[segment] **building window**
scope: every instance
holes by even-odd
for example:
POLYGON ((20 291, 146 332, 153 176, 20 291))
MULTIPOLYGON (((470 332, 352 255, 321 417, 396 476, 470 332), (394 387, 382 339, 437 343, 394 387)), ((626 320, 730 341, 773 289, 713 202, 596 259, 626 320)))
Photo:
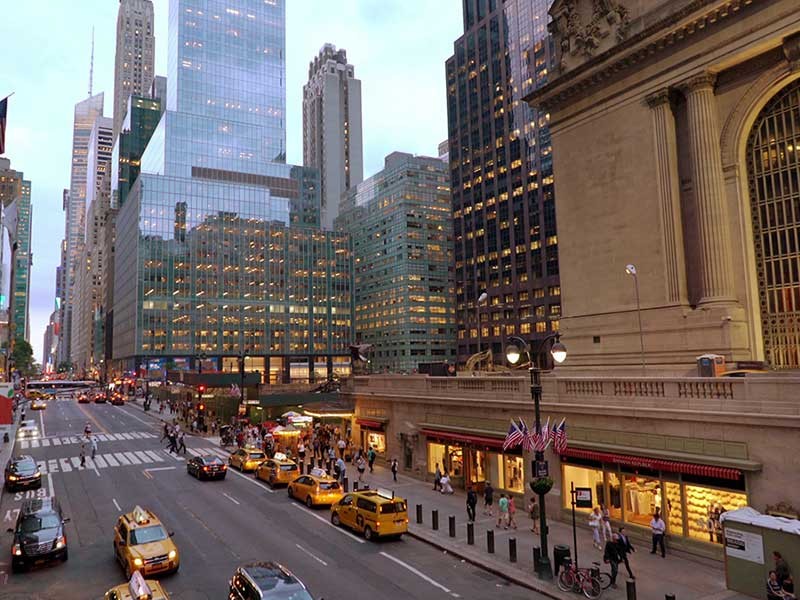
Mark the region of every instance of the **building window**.
POLYGON ((662 496, 660 480, 636 475, 624 475, 624 489, 625 521, 645 526, 649 525, 656 508, 661 508, 662 496))
MULTIPOLYGON (((604 501, 604 494, 603 471, 599 469, 569 465, 563 465, 563 491, 562 495, 564 508, 571 508, 571 497, 569 491, 572 485, 576 488, 589 488, 592 492, 592 498, 594 505, 598 505, 604 501)), ((592 510, 588 508, 576 508, 577 511, 588 513, 592 510)))
POLYGON ((686 513, 689 537, 722 544, 722 530, 719 516, 726 511, 740 508, 747 505, 747 499, 745 494, 741 492, 716 489, 699 485, 685 485, 686 513))
POLYGON ((445 463, 444 459, 445 455, 445 445, 437 443, 428 443, 428 472, 432 474, 436 472, 437 465, 442 472, 445 467, 445 463))

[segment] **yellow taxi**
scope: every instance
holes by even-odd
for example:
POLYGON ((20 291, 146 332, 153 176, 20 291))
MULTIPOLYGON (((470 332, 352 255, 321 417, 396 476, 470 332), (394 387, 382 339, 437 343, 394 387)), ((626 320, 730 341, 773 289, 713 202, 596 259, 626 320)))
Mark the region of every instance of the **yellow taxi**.
POLYGON ((293 461, 288 459, 284 453, 275 453, 273 457, 264 461, 259 464, 255 471, 255 477, 269 483, 271 487, 278 485, 288 484, 297 478, 299 474, 299 469, 297 464, 293 461))
POLYGON ((139 571, 133 573, 129 582, 115 587, 106 592, 104 596, 104 600, 169 600, 169 595, 157 580, 145 580, 139 571))
POLYGON ((244 472, 256 470, 258 465, 267 458, 263 451, 255 447, 245 447, 237 450, 230 455, 229 460, 229 465, 238 469, 244 472))
POLYGON ((344 525, 364 535, 365 539, 370 540, 382 537, 394 536, 398 537, 407 532, 408 524, 407 504, 405 500, 395 496, 391 490, 377 490, 365 490, 346 494, 337 502, 331 504, 331 522, 335 525, 344 525))
POLYGON ((45 400, 41 398, 36 398, 30 401, 30 406, 31 410, 43 410, 47 408, 47 404, 45 400))
POLYGON ((133 511, 120 516, 114 528, 114 550, 116 558, 124 570, 126 578, 130 578, 134 572, 139 571, 144 575, 174 573, 179 569, 180 561, 177 548, 172 540, 173 532, 168 532, 160 520, 150 511, 136 505, 133 511))
POLYGON ((343 495, 343 491, 337 480, 331 476, 323 469, 317 468, 313 468, 309 474, 298 477, 288 485, 288 493, 289 497, 302 501, 310 508, 316 505, 329 505, 339 501, 343 495))

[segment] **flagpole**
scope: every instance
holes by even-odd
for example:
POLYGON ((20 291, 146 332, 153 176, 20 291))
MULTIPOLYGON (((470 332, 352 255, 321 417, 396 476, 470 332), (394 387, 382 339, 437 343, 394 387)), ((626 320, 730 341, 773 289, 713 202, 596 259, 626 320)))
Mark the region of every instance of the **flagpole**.
POLYGON ((0 102, 9 98, 14 95, 15 95, 15 92, 12 92, 6 96, 5 97, 0 99, 0 102))

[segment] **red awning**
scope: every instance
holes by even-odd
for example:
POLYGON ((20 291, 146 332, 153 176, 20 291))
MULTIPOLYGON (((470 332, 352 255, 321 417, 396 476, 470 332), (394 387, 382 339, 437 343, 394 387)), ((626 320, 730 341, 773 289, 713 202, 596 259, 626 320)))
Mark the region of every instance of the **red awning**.
POLYGON ((360 426, 378 430, 383 430, 385 425, 381 422, 373 420, 362 418, 356 418, 356 423, 360 426))
POLYGON ((435 438, 440 440, 461 442, 462 443, 467 443, 479 446, 483 446, 502 449, 504 440, 501 438, 492 438, 483 436, 450 432, 438 430, 425 429, 421 429, 421 433, 429 438, 435 438))
POLYGON ((620 454, 573 448, 567 447, 563 453, 564 456, 609 463, 614 463, 633 467, 637 467, 660 471, 679 473, 723 479, 734 480, 740 479, 742 473, 738 469, 708 465, 620 454))

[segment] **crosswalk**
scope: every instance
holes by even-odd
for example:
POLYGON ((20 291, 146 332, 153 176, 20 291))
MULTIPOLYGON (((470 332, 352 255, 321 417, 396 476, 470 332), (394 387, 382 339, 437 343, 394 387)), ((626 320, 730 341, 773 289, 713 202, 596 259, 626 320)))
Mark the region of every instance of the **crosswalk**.
POLYGON ((202 448, 187 448, 187 455, 175 455, 163 449, 97 453, 93 460, 90 456, 86 457, 85 467, 80 467, 80 456, 45 459, 39 463, 42 474, 51 473, 66 473, 79 470, 92 469, 102 469, 141 465, 150 465, 173 461, 183 464, 188 456, 214 455, 226 460, 231 454, 223 449, 215 447, 206 447, 202 448))
MULTIPOLYGON (((71 435, 73 436, 53 436, 27 440, 19 440, 16 445, 23 450, 75 444, 79 444, 84 438, 84 436, 71 435)), ((99 433, 93 435, 99 442, 128 441, 138 439, 150 439, 159 437, 158 435, 150 432, 130 432, 126 433, 111 433, 107 434, 99 433)))

